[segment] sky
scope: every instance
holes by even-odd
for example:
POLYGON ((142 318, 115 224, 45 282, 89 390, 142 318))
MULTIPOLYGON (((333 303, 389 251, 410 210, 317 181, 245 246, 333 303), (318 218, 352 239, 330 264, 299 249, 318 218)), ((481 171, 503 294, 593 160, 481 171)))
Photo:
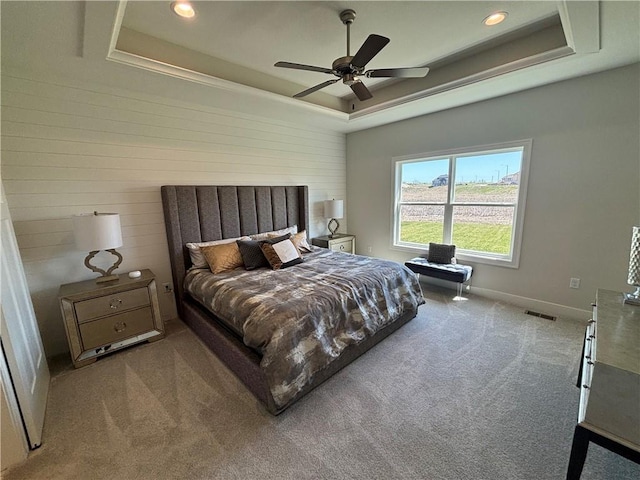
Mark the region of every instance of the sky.
MULTIPOLYGON (((456 165, 456 183, 483 182, 496 182, 507 174, 511 174, 519 171, 522 155, 521 151, 481 155, 465 156, 459 156, 456 165)), ((430 183, 439 176, 448 173, 448 157, 441 160, 419 161, 403 164, 402 171, 403 175, 402 182, 409 182, 430 183)))

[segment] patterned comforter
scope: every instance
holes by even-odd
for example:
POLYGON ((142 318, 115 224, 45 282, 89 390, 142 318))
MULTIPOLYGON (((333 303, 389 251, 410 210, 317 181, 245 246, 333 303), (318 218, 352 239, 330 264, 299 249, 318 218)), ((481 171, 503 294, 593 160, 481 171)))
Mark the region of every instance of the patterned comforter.
POLYGON ((241 336, 246 344, 262 354, 261 364, 277 407, 282 409, 310 382, 314 375, 335 360, 347 346, 358 343, 371 336, 409 311, 417 309, 424 301, 416 275, 405 267, 394 262, 316 248, 314 252, 304 255, 304 263, 282 270, 263 269, 248 271, 241 269, 214 275, 208 270, 191 270, 185 278, 185 288, 191 295, 241 336))

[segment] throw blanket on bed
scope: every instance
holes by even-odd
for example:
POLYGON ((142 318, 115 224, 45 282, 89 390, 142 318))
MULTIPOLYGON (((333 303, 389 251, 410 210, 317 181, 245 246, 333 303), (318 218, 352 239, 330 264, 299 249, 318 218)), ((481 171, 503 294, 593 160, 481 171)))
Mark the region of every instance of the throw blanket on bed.
POLYGON ((214 275, 208 270, 193 270, 185 277, 185 288, 197 300, 241 335, 246 345, 262 353, 261 368, 265 371, 273 398, 279 408, 286 406, 317 372, 323 369, 349 345, 357 343, 370 336, 424 302, 416 275, 404 266, 394 262, 319 249, 304 255, 304 263, 281 270, 262 269, 249 271, 238 269, 214 275))

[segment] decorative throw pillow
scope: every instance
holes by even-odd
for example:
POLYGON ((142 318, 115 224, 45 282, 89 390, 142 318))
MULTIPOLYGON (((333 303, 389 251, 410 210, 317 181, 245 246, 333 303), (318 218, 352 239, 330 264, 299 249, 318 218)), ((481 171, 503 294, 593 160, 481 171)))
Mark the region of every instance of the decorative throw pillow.
MULTIPOLYGON (((301 231, 295 234, 291 235, 290 239, 300 252, 312 252, 313 248, 308 242, 307 237, 306 230, 301 231)), ((270 239, 273 235, 269 235, 270 239)))
POLYGON ((252 270, 263 267, 271 267, 263 252, 258 241, 252 240, 237 240, 237 244, 246 270, 252 270))
POLYGON ((453 263, 453 259, 455 256, 455 252, 456 246, 454 245, 441 244, 433 243, 429 243, 428 257, 427 259, 429 262, 441 264, 448 264, 453 263))
POLYGON ((293 226, 278 230, 267 232, 260 233, 251 235, 249 239, 260 241, 262 241, 272 237, 282 236, 287 234, 292 235, 298 232, 297 224, 293 226))
POLYGON ((274 270, 286 268, 303 262, 300 252, 289 238, 275 242, 274 239, 259 242, 260 246, 268 262, 274 270))
POLYGON ((215 274, 225 272, 243 266, 243 261, 237 243, 233 242, 234 243, 228 243, 201 247, 201 251, 211 270, 215 274))
POLYGON ((238 240, 248 240, 251 238, 247 236, 242 236, 242 237, 219 240, 204 242, 190 242, 186 244, 191 260, 192 268, 208 268, 209 266, 206 260, 199 249, 202 247, 232 243, 234 243, 238 240))

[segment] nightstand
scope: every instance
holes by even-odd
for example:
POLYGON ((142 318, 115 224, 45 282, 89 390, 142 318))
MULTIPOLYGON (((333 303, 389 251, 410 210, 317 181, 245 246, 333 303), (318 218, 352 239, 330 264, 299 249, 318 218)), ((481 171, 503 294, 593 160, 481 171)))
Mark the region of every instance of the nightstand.
POLYGON ((312 244, 323 248, 327 248, 336 251, 355 254, 355 244, 356 238, 354 235, 344 234, 336 234, 332 236, 325 236, 317 237, 312 239, 312 244))
POLYGON ((154 273, 147 269, 141 271, 141 277, 130 279, 127 274, 118 275, 118 280, 97 285, 95 279, 61 285, 58 295, 73 364, 77 368, 87 365, 96 361, 98 357, 128 346, 145 341, 151 342, 164 337, 164 326, 161 320, 154 273))

